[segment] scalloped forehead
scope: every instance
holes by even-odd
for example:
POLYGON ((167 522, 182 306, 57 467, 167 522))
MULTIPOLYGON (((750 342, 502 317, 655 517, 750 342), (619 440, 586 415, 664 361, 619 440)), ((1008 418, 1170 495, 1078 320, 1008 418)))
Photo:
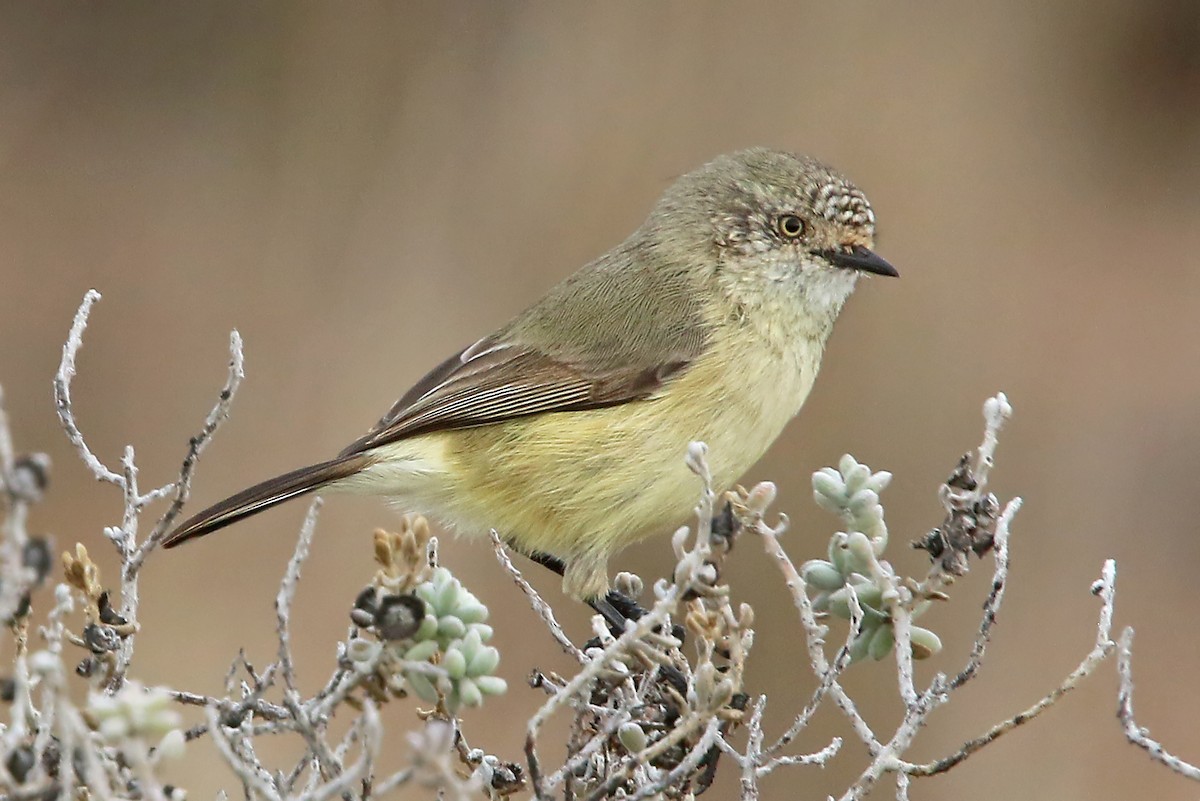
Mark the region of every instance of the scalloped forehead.
POLYGON ((837 174, 830 173, 825 182, 819 184, 812 197, 812 207, 815 214, 831 221, 849 225, 873 227, 875 221, 874 214, 864 194, 855 186, 837 174))
MULTIPOLYGON (((802 204, 811 215, 842 225, 865 228, 873 232, 875 221, 874 214, 866 197, 853 183, 830 167, 812 158, 763 148, 756 148, 737 152, 719 157, 693 174, 702 184, 711 182, 733 190, 733 196, 726 199, 738 205, 746 204, 764 208, 777 208, 790 204, 802 204)), ((716 187, 708 186, 709 194, 716 187)))

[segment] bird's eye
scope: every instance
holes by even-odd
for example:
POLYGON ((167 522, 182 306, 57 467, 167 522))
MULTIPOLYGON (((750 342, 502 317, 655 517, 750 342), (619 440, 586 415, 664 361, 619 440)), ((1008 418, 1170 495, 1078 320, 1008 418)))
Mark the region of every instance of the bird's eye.
POLYGON ((786 214, 779 217, 777 221, 777 228, 779 232, 784 238, 791 239, 797 239, 803 235, 805 231, 805 225, 803 221, 799 216, 792 214, 786 214))

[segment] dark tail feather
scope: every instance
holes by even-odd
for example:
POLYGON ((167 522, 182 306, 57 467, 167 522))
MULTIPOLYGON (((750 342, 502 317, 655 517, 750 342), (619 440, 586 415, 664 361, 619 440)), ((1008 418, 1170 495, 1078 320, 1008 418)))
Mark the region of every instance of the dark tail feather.
POLYGON ((190 539, 200 537, 288 500, 317 490, 333 482, 351 476, 370 464, 370 458, 363 454, 352 454, 298 469, 260 483, 238 493, 198 513, 179 526, 164 539, 163 546, 169 549, 190 539))

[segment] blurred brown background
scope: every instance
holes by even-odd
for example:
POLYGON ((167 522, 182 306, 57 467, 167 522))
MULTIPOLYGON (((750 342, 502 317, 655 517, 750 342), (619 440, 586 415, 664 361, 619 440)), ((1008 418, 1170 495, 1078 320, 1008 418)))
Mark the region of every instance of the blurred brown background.
MULTIPOLYGON (((1135 625, 1140 721, 1184 756, 1198 760, 1200 628, 1192 603, 1200 554, 1194 495, 1200 472, 1200 6, 1191 0, 1046 3, 847 3, 491 4, 4 3, 0 16, 0 373, 19 446, 54 456, 53 494, 32 522, 66 546, 78 538, 113 564, 99 530, 120 518, 117 493, 90 480, 56 425, 49 384, 71 316, 86 288, 101 289, 74 386, 81 423, 95 450, 114 465, 125 443, 136 446, 145 486, 169 480, 224 377, 228 330, 237 327, 246 339, 248 381, 195 479, 195 509, 262 477, 332 454, 371 423, 426 369, 520 310, 556 281, 627 235, 673 177, 724 151, 759 143, 813 153, 840 167, 869 193, 880 221, 879 252, 902 269, 902 281, 868 281, 846 309, 807 409, 747 480, 774 479, 794 526, 787 543, 798 562, 822 551, 836 521, 812 506, 807 476, 846 451, 897 476, 886 496, 896 565, 912 573, 925 569, 905 543, 941 520, 934 490, 959 455, 979 441, 983 398, 1002 388, 1018 412, 1002 439, 994 489, 1028 500, 1015 525, 1012 587, 983 676, 935 716, 911 757, 931 759, 1036 699, 1073 668, 1092 643, 1097 604, 1087 591, 1106 556, 1119 559, 1118 623, 1135 625)), ((144 581, 138 677, 213 692, 239 646, 260 664, 272 658, 270 605, 304 508, 294 504, 182 551, 156 554, 144 581)), ((945 777, 916 784, 914 798, 1192 798, 1196 790, 1124 743, 1115 719, 1115 669, 1110 665, 1074 696, 945 777)), ((311 685, 326 675, 353 596, 371 574, 370 529, 396 519, 380 501, 334 498, 327 505, 299 598, 301 677, 311 685)), ((540 697, 521 683, 531 666, 562 667, 558 652, 480 542, 453 541, 443 558, 493 609, 510 694, 466 716, 472 743, 518 759, 523 722, 540 697)), ((770 731, 780 732, 812 686, 783 584, 756 545, 746 541, 734 560, 733 586, 760 618, 753 690, 770 693, 770 731)), ((986 564, 955 588, 953 603, 927 616, 948 647, 929 669, 956 670, 965 656, 988 579, 986 564)), ((853 738, 831 768, 782 770, 765 786, 769 798, 820 798, 843 789, 866 759, 853 738)), ((848 682, 881 730, 899 714, 890 665, 857 666, 848 682)), ((200 799, 232 784, 203 741, 170 774, 200 799)), ((654 578, 671 563, 665 538, 627 552, 616 564, 654 578)), ((582 636, 587 615, 560 597, 556 579, 533 573, 572 631, 582 636)), ((831 710, 800 746, 811 749, 848 730, 831 710)), ((397 733, 413 718, 400 703, 388 715, 397 733)))

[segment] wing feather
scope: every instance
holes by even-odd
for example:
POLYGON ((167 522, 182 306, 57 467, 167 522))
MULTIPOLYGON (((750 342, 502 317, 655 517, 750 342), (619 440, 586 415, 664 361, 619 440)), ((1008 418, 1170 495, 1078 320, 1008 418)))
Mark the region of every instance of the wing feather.
POLYGON ((355 454, 420 433, 492 424, 533 414, 597 408, 648 398, 688 365, 692 354, 673 356, 660 364, 593 370, 528 346, 485 340, 479 341, 442 363, 412 388, 373 429, 342 451, 342 456, 355 454))
POLYGON ((710 330, 701 304, 705 289, 693 267, 678 261, 673 250, 657 246, 655 239, 636 234, 620 246, 563 281, 535 305, 495 332, 445 360, 415 384, 370 431, 343 451, 343 455, 359 454, 382 445, 425 432, 494 424, 529 415, 604 407, 651 398, 699 357, 707 346, 710 330))

